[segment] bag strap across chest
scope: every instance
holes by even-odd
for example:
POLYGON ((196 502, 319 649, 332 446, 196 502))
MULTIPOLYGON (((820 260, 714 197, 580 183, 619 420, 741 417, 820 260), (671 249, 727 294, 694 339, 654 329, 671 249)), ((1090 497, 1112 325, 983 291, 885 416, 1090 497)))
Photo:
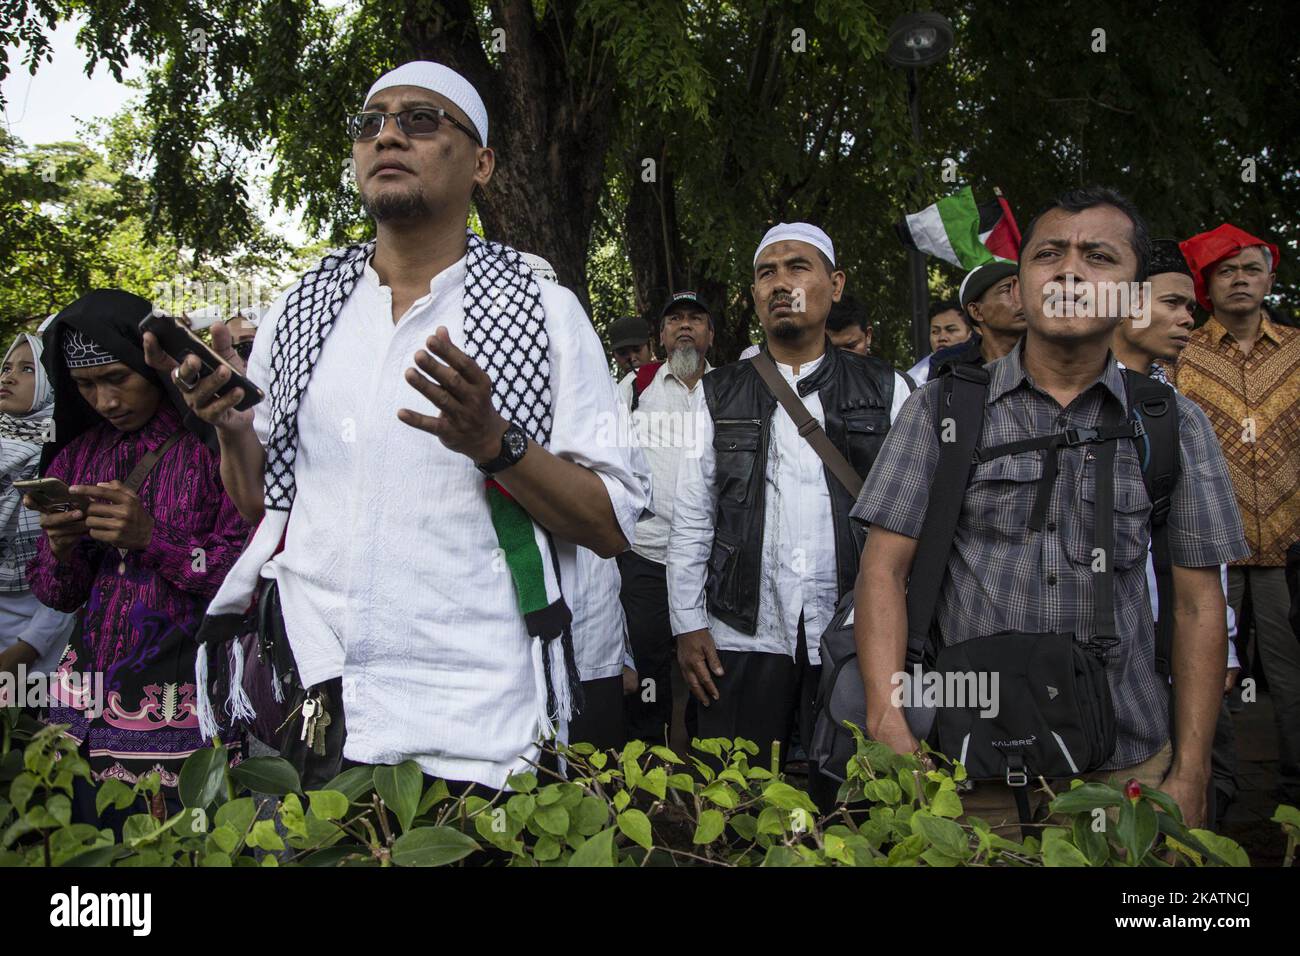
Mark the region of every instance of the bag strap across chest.
POLYGON ((170 448, 183 438, 186 430, 180 427, 154 450, 147 453, 139 459, 122 484, 133 494, 137 493, 146 478, 170 448))

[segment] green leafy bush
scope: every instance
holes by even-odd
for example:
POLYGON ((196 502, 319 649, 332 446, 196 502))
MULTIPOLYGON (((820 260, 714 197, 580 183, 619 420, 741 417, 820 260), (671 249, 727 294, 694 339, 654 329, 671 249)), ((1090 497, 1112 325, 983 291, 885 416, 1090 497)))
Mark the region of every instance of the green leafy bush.
MULTIPOLYGON (((769 767, 751 762, 759 748, 748 740, 695 739, 691 756, 634 741, 617 754, 582 744, 560 749, 569 766, 569 780, 541 768, 517 775, 493 798, 451 796, 442 780, 427 784, 416 763, 347 769, 321 790, 303 792, 293 767, 278 757, 253 758, 231 768, 220 745, 196 753, 183 764, 178 790, 185 810, 163 820, 150 813, 160 781, 152 774, 133 787, 111 780, 97 788, 97 807, 140 810, 127 818, 120 842, 108 830, 70 822, 73 779, 90 779, 89 767, 58 727, 44 727, 10 709, 0 719, 0 866, 438 866, 458 863, 527 866, 1077 866, 1138 865, 1249 866, 1239 845, 1212 832, 1184 827, 1179 810, 1163 792, 1145 791, 1131 797, 1111 786, 1078 782, 1052 800, 1053 818, 1039 835, 1022 841, 997 834, 978 818, 963 819, 959 785, 966 775, 961 765, 928 771, 913 756, 900 756, 861 735, 834 813, 820 815, 810 796, 769 767)), ((1287 865, 1294 859, 1300 812, 1283 805, 1275 818, 1288 838, 1287 865)))

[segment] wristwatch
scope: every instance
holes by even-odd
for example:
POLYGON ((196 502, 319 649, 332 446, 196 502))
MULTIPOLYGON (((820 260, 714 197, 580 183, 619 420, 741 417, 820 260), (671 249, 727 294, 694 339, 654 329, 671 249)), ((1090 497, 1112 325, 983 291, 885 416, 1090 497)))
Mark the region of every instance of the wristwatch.
POLYGON ((490 461, 475 466, 484 474, 490 476, 518 463, 524 456, 528 447, 528 437, 518 426, 511 424, 502 436, 500 453, 490 461))

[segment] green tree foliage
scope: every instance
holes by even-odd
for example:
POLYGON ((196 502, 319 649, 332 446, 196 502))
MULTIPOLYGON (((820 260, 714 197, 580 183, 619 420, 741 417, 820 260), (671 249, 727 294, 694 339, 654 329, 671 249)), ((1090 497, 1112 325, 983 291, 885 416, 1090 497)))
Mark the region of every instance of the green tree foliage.
MULTIPOLYGON (((591 309, 598 327, 620 313, 655 311, 672 288, 696 287, 720 312, 716 360, 730 359, 757 331, 748 292, 753 248, 769 224, 798 217, 820 222, 833 237, 852 290, 873 314, 878 349, 899 364, 909 363, 906 255, 889 227, 903 215, 969 183, 983 200, 1001 185, 1024 227, 1035 209, 1064 188, 1093 181, 1113 185, 1136 200, 1158 235, 1183 237, 1227 219, 1274 238, 1283 248, 1278 292, 1293 301, 1300 276, 1294 265, 1300 104, 1284 92, 1297 74, 1299 7, 1255 0, 1225 11, 1207 0, 1079 2, 1033 7, 939 0, 933 6, 954 24, 955 44, 945 60, 921 73, 922 145, 912 141, 904 75, 882 58, 888 25, 911 4, 818 0, 641 3, 630 0, 364 0, 330 7, 305 0, 110 0, 92 3, 42 1, 7 5, 0 17, 0 40, 21 44, 27 66, 39 63, 52 24, 79 15, 83 50, 119 72, 132 55, 152 64, 142 111, 153 194, 149 227, 202 257, 256 244, 255 180, 268 174, 272 199, 305 212, 309 230, 335 243, 369 233, 344 165, 350 154, 342 123, 378 72, 412 57, 437 58, 469 76, 488 104, 499 169, 475 208, 486 234, 547 257, 591 309)), ((937 263, 930 273, 935 292, 954 288, 961 276, 937 263)))

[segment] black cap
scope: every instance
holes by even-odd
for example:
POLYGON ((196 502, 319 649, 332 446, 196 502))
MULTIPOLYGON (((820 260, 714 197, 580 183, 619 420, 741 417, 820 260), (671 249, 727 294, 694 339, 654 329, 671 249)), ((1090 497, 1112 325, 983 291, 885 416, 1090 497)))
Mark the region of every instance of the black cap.
POLYGON ((962 310, 965 310, 969 303, 976 300, 995 284, 1005 278, 1017 274, 1018 268, 1017 263, 1001 260, 996 260, 981 265, 970 271, 962 282, 959 293, 959 299, 962 310))
POLYGON ((1177 273, 1192 277, 1192 273, 1177 241, 1170 239, 1153 239, 1151 243, 1151 254, 1147 277, 1162 273, 1177 273))
POLYGON ((694 291, 687 291, 674 292, 659 314, 661 319, 673 308, 681 303, 693 304, 709 315, 710 324, 713 316, 708 308, 694 291))
POLYGON ((613 351, 626 346, 641 345, 647 343, 650 337, 650 329, 646 322, 638 316, 628 316, 617 319, 610 324, 607 331, 609 346, 613 351))

